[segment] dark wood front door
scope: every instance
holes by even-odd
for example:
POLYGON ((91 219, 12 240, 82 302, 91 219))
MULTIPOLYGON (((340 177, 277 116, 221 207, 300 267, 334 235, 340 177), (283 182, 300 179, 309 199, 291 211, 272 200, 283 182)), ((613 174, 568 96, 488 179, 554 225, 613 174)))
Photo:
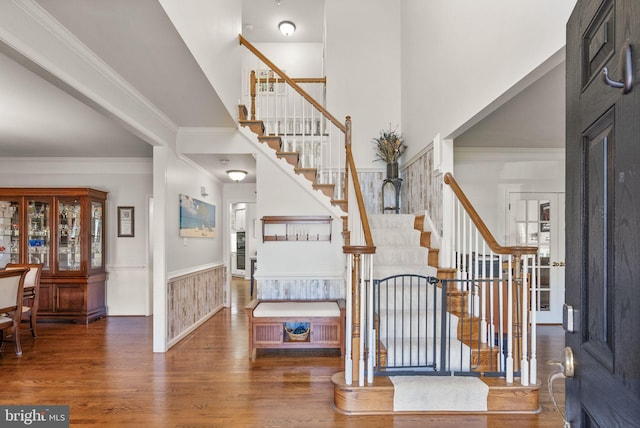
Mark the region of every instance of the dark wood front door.
POLYGON ((638 76, 640 49, 640 0, 579 0, 567 26, 567 81, 566 290, 565 300, 576 312, 566 311, 567 315, 574 315, 574 329, 566 332, 566 345, 572 349, 575 359, 575 377, 566 380, 566 418, 573 427, 640 427, 640 80, 638 76), (606 66, 610 79, 620 83, 604 82, 603 70, 606 66))

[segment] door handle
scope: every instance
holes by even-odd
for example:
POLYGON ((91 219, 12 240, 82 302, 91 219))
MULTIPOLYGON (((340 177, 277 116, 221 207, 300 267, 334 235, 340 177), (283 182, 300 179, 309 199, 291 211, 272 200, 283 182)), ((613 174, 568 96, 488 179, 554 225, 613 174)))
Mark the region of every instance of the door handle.
POLYGON ((561 355, 561 361, 548 361, 548 364, 559 366, 561 370, 558 372, 551 372, 548 378, 548 390, 553 403, 556 409, 561 415, 563 419, 565 427, 570 427, 570 423, 566 418, 566 414, 562 411, 560 409, 555 398, 553 387, 553 382, 558 379, 571 378, 574 376, 574 372, 575 366, 573 353, 571 347, 565 347, 561 355))
POLYGON ((561 371, 553 374, 560 374, 566 378, 573 378, 575 373, 575 368, 574 357, 573 352, 571 347, 565 347, 562 352, 560 361, 554 360, 548 361, 548 364, 560 367, 561 371))
POLYGON ((609 78, 609 74, 608 67, 605 66, 602 71, 602 76, 604 83, 614 88, 622 89, 622 93, 625 94, 629 93, 633 89, 634 79, 633 68, 632 49, 628 39, 623 46, 622 57, 624 62, 623 67, 623 82, 615 81, 609 78))

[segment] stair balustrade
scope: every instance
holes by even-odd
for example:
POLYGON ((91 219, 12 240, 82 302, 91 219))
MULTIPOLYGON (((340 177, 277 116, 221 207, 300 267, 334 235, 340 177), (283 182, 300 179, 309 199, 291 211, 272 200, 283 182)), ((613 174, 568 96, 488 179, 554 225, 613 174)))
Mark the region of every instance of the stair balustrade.
POLYGON ((515 375, 519 375, 521 384, 525 386, 536 382, 537 374, 536 339, 536 321, 535 310, 537 297, 534 285, 538 273, 537 258, 538 248, 526 246, 501 246, 495 239, 451 174, 446 173, 443 180, 450 188, 454 195, 451 207, 444 207, 447 216, 452 219, 450 229, 442 231, 449 245, 450 257, 455 269, 455 277, 450 284, 456 286, 462 304, 456 310, 472 319, 478 319, 478 339, 480 343, 498 347, 498 369, 505 372, 507 382, 513 383, 515 375))
POLYGON ((344 253, 347 261, 346 289, 345 380, 347 384, 358 382, 363 385, 365 372, 369 375, 368 382, 373 382, 373 352, 366 353, 366 344, 373 342, 372 330, 365 327, 373 322, 365 308, 372 305, 372 294, 366 290, 372 275, 372 256, 375 251, 351 146, 352 124, 349 115, 342 123, 326 110, 324 103, 326 79, 295 79, 290 77, 250 43, 240 35, 239 42, 255 56, 255 63, 243 73, 244 101, 249 107, 250 113, 241 107, 241 124, 248 126, 258 134, 258 141, 269 144, 276 152, 276 156, 287 159, 294 167, 296 172, 302 174, 312 181, 314 188, 320 189, 331 198, 333 203, 347 213, 343 218, 344 253))
MULTIPOLYGON (((317 190, 330 185, 332 202, 348 214, 343 219, 344 252, 347 266, 346 285, 345 384, 350 385, 355 382, 362 386, 373 383, 376 349, 373 286, 373 256, 375 249, 351 148, 351 119, 347 116, 344 122, 338 120, 325 109, 325 78, 293 79, 274 64, 241 35, 240 41, 256 58, 255 64, 244 72, 244 103, 250 107, 250 113, 241 113, 241 123, 258 133, 258 141, 267 144, 294 166, 296 172, 310 179, 317 190)), ((537 377, 535 311, 530 310, 536 303, 535 287, 530 287, 537 274, 536 247, 507 247, 499 245, 451 175, 446 173, 444 180, 450 187, 454 195, 452 207, 443 208, 453 221, 443 225, 443 241, 447 248, 455 273, 446 284, 448 306, 455 298, 457 315, 461 319, 458 329, 472 341, 486 347, 497 349, 488 365, 505 374, 508 382, 514 382, 514 375, 519 375, 521 384, 526 386, 537 377)))

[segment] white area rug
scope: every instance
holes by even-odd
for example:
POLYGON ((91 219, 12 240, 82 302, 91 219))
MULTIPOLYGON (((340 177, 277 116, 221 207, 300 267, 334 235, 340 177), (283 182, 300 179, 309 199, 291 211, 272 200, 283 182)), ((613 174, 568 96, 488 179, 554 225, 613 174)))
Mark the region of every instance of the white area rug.
POLYGON ((394 411, 486 411, 489 387, 479 379, 474 377, 430 376, 393 376, 389 378, 394 385, 394 411))

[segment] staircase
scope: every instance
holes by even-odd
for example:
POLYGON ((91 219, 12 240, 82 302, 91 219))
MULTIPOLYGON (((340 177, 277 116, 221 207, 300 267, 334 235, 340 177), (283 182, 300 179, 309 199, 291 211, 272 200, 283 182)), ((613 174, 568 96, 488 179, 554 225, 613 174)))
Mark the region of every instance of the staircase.
MULTIPOLYGON (((433 364, 440 366, 440 340, 429 337, 419 337, 417 325, 425 325, 430 332, 434 324, 439 332, 441 289, 435 291, 436 306, 430 309, 420 308, 420 315, 408 313, 417 306, 415 297, 398 297, 397 287, 392 284, 393 293, 391 300, 404 309, 392 315, 403 319, 385 320, 386 307, 384 303, 373 305, 380 313, 374 315, 377 328, 378 356, 376 373, 385 375, 375 377, 373 384, 364 386, 346 385, 341 373, 332 378, 335 388, 335 402, 339 411, 350 414, 389 413, 401 413, 394 404, 394 397, 398 392, 394 382, 394 372, 405 375, 413 369, 418 373, 433 364), (414 349, 416 344, 423 345, 433 342, 435 361, 430 361, 428 356, 421 355, 414 349), (412 337, 388 340, 397 330, 412 331, 412 337), (385 367, 394 367, 385 373, 385 367)), ((448 287, 446 316, 451 337, 445 340, 452 347, 448 354, 453 363, 448 369, 458 372, 463 371, 474 373, 488 388, 485 407, 480 411, 514 413, 538 412, 538 385, 524 387, 513 383, 509 385, 503 377, 484 377, 484 373, 496 368, 497 348, 479 342, 479 320, 467 314, 467 293, 460 291, 451 282, 448 287), (462 367, 457 363, 464 360, 462 367)), ((452 279, 451 270, 437 268, 438 249, 430 248, 430 231, 424 231, 424 216, 417 216, 401 214, 368 215, 376 248, 374 259, 374 279, 381 279, 398 275, 396 279, 405 284, 405 275, 432 276, 446 281, 452 279)), ((461 411, 440 402, 439 407, 454 411, 461 411)), ((469 394, 469 387, 462 385, 460 395, 469 394)), ((419 376, 422 382, 428 382, 433 376, 419 376)), ((414 408, 412 412, 434 412, 414 408)), ((441 399, 456 401, 456 397, 441 399)))
POLYGON ((317 168, 304 168, 299 166, 299 161, 301 157, 301 153, 296 151, 283 151, 283 144, 282 135, 276 134, 265 135, 266 128, 262 120, 249 119, 246 106, 240 104, 239 109, 239 121, 240 125, 249 129, 257 136, 258 141, 273 150, 277 158, 286 160, 286 162, 293 166, 295 173, 302 176, 310 182, 313 189, 319 191, 330 199, 332 205, 337 207, 346 213, 347 209, 347 203, 346 199, 334 199, 336 185, 331 183, 318 183, 318 172, 317 168))
MULTIPOLYGON (((535 345, 531 357, 527 352, 525 339, 520 353, 514 353, 511 315, 516 307, 527 308, 526 291, 522 301, 510 300, 512 290, 523 287, 522 273, 536 266, 527 262, 537 250, 532 248, 498 246, 461 191, 453 189, 466 212, 473 212, 473 219, 452 231, 442 230, 449 246, 446 255, 453 260, 453 268, 439 267, 440 252, 431 242, 431 235, 425 228, 425 216, 394 215, 372 216, 370 229, 351 148, 351 120, 348 116, 344 123, 337 120, 316 100, 324 98, 310 95, 297 84, 309 79, 291 79, 241 36, 239 41, 261 61, 251 70, 246 103, 252 107, 250 117, 245 106, 239 108, 240 124, 254 133, 263 153, 286 162, 278 163, 302 184, 306 180, 321 199, 340 209, 345 243, 343 249, 347 262, 346 288, 347 302, 345 353, 345 371, 333 375, 335 405, 339 411, 346 413, 375 413, 422 412, 420 408, 408 409, 394 406, 394 395, 399 395, 391 376, 374 376, 374 360, 377 353, 388 359, 386 346, 379 346, 373 327, 381 318, 374 319, 370 291, 377 278, 384 278, 398 274, 417 278, 436 277, 445 285, 446 294, 434 286, 424 286, 437 297, 447 296, 441 307, 434 308, 457 322, 451 337, 466 347, 469 365, 457 369, 469 370, 469 376, 489 390, 482 406, 447 411, 538 412, 538 387, 535 371, 535 345), (493 258, 496 254, 501 264, 508 259, 509 272, 519 274, 520 281, 517 286, 509 274, 508 282, 509 295, 494 305, 495 296, 491 295, 486 299, 484 286, 478 285, 477 261, 475 271, 469 265, 472 255, 493 258), (493 313, 487 307, 508 305, 509 320, 505 323, 500 319, 500 335, 504 326, 508 326, 508 351, 505 355, 507 378, 484 376, 498 358, 485 339, 494 334, 493 313), (517 383, 514 376, 521 364, 527 376, 517 383), (480 245, 477 231, 471 234, 471 222, 485 241, 480 245), (301 97, 301 105, 288 96, 295 93, 301 97), (467 289, 455 284, 461 280, 467 281, 467 289), (534 385, 529 383, 529 362, 534 385), (320 152, 312 147, 319 142, 320 152), (485 242, 491 251, 484 253, 485 242), (322 152, 325 141, 329 151, 322 152), (285 88, 281 94, 279 84, 285 88)), ((455 224, 463 215, 445 213, 443 218, 451 218, 455 224)), ((460 383, 460 376, 448 378, 444 386, 460 383)), ((445 183, 453 188, 454 178, 445 177, 445 183)), ((312 79, 316 83, 326 83, 326 79, 312 79)), ((524 318, 524 336, 529 337, 524 318)), ((419 389, 415 395, 424 395, 419 389)))

